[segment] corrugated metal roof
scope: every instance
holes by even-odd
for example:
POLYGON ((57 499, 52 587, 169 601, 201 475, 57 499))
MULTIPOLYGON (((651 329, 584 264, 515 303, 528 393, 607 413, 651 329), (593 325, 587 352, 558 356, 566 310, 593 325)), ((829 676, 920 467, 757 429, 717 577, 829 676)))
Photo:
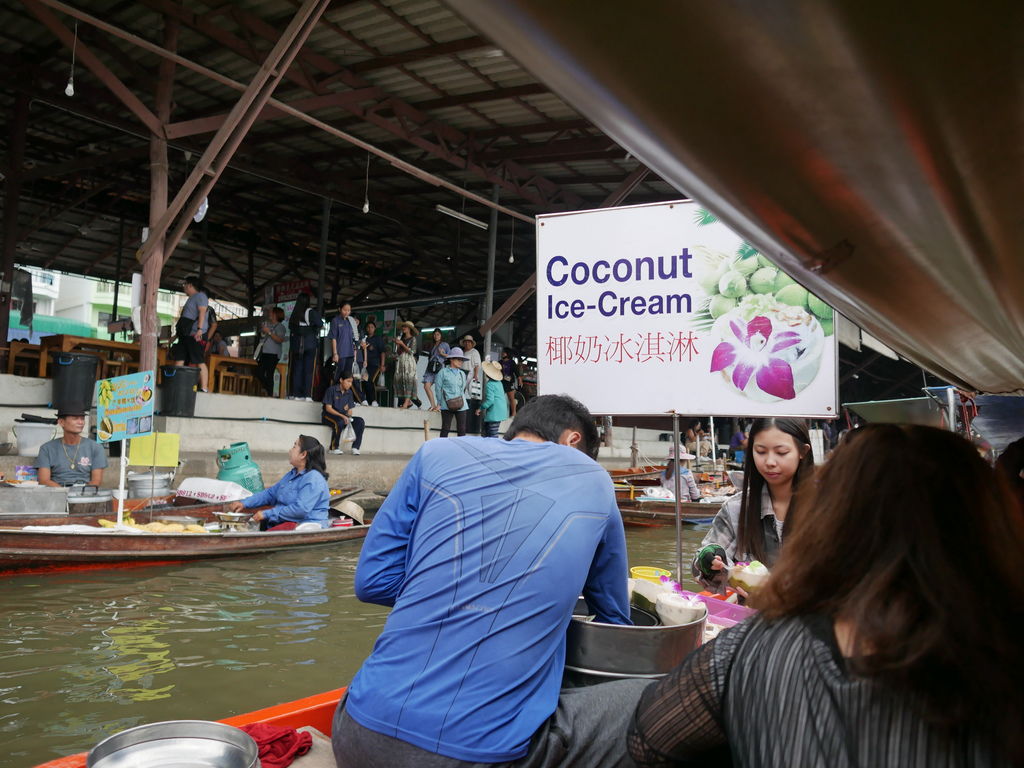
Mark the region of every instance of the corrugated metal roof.
MULTIPOLYGON (((282 101, 303 104, 320 120, 487 198, 497 181, 502 203, 526 214, 597 206, 635 167, 600 132, 438 0, 360 0, 329 6, 274 95, 282 101)), ((367 188, 367 152, 290 116, 256 121, 212 193, 207 221, 193 227, 164 270, 167 287, 204 260, 209 283, 223 298, 246 301, 246 283, 310 275, 319 245, 321 198, 333 199, 329 281, 345 293, 364 289, 371 300, 438 294, 452 284, 453 253, 458 252, 459 292, 482 285, 487 234, 437 214, 434 204, 463 207, 458 195, 408 175, 374 156, 368 168, 371 214, 360 211, 367 188), (254 257, 253 273, 248 275, 248 252, 254 257)), ((48 171, 25 184, 18 213, 19 228, 30 233, 18 244, 19 261, 111 278, 118 248, 116 223, 123 215, 127 234, 123 249, 127 271, 148 213, 149 179, 148 130, 78 57, 74 98, 63 95, 71 54, 25 6, 8 4, 0 10, 0 64, 7 69, 0 88, 0 150, 6 151, 15 100, 23 93, 32 98, 25 166, 48 171)), ((180 12, 177 53, 224 76, 247 84, 297 10, 299 0, 243 0, 217 6, 185 0, 180 12)), ((79 21, 80 40, 150 109, 161 57, 79 21)), ((173 125, 229 113, 240 94, 179 64, 175 69, 173 125)), ((162 45, 161 0, 140 0, 115 6, 91 1, 77 4, 113 26, 162 45)), ((179 136, 170 142, 170 185, 173 196, 213 137, 210 131, 179 136)), ((656 178, 641 185, 629 202, 678 195, 656 178)), ((503 278, 510 286, 530 274, 529 258, 504 267, 503 278)), ((520 224, 516 251, 528 252, 530 234, 520 224)), ((499 239, 511 233, 510 218, 499 216, 499 239)), ((465 209, 486 218, 485 208, 469 201, 465 209)), ((70 30, 74 22, 60 12, 51 12, 70 30)))

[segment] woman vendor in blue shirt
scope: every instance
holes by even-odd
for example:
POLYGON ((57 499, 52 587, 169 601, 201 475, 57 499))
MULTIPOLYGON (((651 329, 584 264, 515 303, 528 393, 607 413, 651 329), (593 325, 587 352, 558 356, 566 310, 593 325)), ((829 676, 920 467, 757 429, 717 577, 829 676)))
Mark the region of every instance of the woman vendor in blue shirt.
POLYGON ((300 435, 289 451, 289 459, 292 469, 272 487, 256 493, 242 501, 231 502, 229 511, 234 512, 270 505, 269 509, 256 511, 252 518, 253 522, 259 522, 262 530, 292 530, 300 523, 311 522, 317 523, 322 527, 329 527, 328 516, 330 494, 328 489, 324 447, 313 437, 300 435))

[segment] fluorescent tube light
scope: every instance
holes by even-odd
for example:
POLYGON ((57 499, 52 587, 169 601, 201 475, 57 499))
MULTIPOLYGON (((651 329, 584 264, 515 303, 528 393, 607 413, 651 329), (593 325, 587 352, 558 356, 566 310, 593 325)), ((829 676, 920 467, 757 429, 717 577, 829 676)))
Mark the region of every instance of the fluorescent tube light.
POLYGON ((488 230, 489 224, 466 215, 458 211, 439 204, 436 204, 435 210, 446 215, 484 230, 488 230))

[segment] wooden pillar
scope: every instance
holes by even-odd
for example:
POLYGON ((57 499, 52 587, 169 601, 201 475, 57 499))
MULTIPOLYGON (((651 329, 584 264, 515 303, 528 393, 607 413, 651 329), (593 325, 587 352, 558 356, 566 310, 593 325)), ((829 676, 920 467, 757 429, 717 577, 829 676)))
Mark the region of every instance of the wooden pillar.
MULTIPOLYGON (((157 293, 161 280, 164 257, 164 236, 160 236, 143 264, 143 286, 141 307, 140 370, 155 370, 157 363, 158 334, 157 293)), ((168 165, 167 142, 165 136, 153 134, 150 141, 150 162, 151 168, 149 225, 152 232, 166 211, 168 204, 168 165)), ((162 125, 167 125, 170 119, 175 63, 168 58, 160 62, 155 98, 156 115, 162 125)), ((164 47, 172 51, 176 50, 178 34, 178 21, 165 16, 164 47)))
POLYGON ((5 363, 10 310, 12 305, 13 271, 18 237, 18 225, 17 218, 22 180, 27 126, 29 110, 29 96, 20 92, 15 95, 15 102, 11 122, 9 149, 5 166, 5 180, 3 222, 2 256, 0 272, 0 346, 5 350, 0 358, 0 363, 5 363))

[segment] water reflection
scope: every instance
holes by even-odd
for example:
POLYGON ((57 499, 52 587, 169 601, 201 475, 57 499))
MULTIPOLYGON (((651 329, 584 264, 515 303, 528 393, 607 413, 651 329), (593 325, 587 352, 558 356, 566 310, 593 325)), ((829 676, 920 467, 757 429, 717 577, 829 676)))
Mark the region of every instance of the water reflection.
MULTIPOLYGON (((104 736, 146 722, 184 718, 216 719, 345 685, 369 653, 387 615, 387 609, 361 603, 354 597, 353 578, 359 543, 337 547, 230 560, 132 570, 5 577, 0 598, 0 757, 0 765, 28 766, 92 746, 104 736)), ((629 531, 630 564, 674 568, 674 533, 670 528, 629 531)), ((705 529, 686 528, 686 557, 688 561, 705 529)))

